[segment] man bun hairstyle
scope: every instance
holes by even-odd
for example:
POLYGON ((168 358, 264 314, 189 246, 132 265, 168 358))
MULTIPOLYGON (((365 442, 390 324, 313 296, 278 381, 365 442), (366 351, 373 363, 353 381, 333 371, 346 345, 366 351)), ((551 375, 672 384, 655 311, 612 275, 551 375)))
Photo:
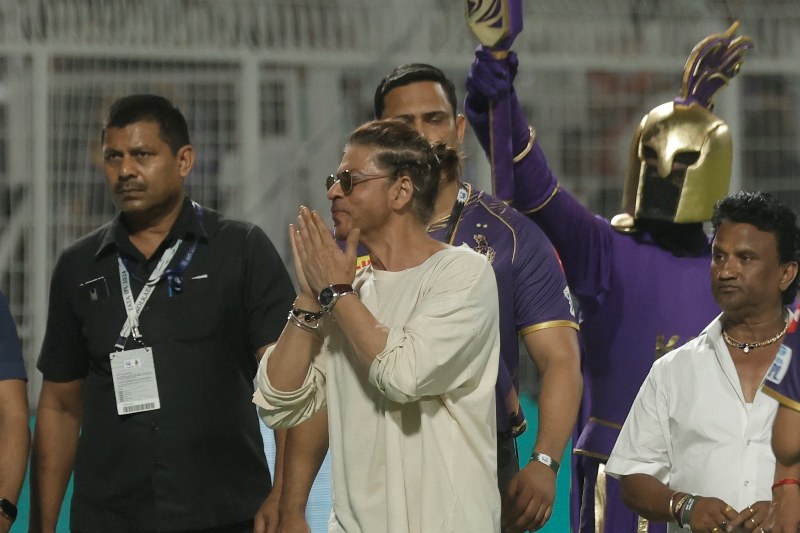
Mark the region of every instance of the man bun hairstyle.
POLYGON ((347 145, 373 146, 379 149, 374 156, 375 161, 380 168, 387 171, 390 178, 395 179, 399 176, 409 176, 413 185, 412 209, 421 223, 426 224, 430 221, 442 174, 446 180, 457 179, 461 171, 461 157, 458 151, 439 142, 432 145, 411 126, 402 121, 393 119, 371 121, 362 125, 349 135, 347 145))

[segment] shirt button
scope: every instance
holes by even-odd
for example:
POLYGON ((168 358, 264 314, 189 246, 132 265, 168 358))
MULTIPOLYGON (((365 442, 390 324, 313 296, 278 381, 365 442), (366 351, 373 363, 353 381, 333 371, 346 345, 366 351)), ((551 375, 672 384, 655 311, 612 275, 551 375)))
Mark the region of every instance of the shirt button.
POLYGON ((749 487, 750 485, 750 481, 748 480, 749 481, 745 481, 744 484, 745 487, 749 487))
POLYGON ((158 423, 154 422, 151 425, 151 426, 154 431, 158 431, 159 427, 158 423))

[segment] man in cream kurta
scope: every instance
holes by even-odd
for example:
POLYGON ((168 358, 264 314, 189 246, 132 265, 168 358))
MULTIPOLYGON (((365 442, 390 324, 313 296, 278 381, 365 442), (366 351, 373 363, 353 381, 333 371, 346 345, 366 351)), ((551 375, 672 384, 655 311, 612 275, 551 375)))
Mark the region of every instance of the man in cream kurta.
POLYGON ((419 266, 400 272, 376 271, 369 266, 359 271, 354 286, 361 300, 390 331, 386 347, 370 367, 368 376, 358 375, 349 361, 351 349, 336 326, 323 323, 324 345, 301 389, 286 394, 271 387, 264 368, 272 350, 267 352, 258 376, 259 393, 255 397, 266 423, 274 428, 295 426, 327 403, 334 488, 335 531, 491 531, 499 517, 499 498, 495 478, 495 419, 493 402, 499 351, 497 321, 497 293, 490 266, 483 257, 465 247, 442 250, 419 266))
MULTIPOLYGON (((255 400, 268 426, 291 428, 286 445, 286 465, 314 463, 299 450, 322 441, 319 431, 298 440, 302 446, 292 446, 292 432, 318 426, 319 414, 326 414, 325 432, 331 449, 334 501, 329 531, 355 533, 499 532, 500 502, 496 476, 496 430, 495 387, 499 361, 498 296, 493 270, 486 258, 466 247, 452 247, 428 237, 421 219, 436 193, 431 181, 458 161, 457 152, 442 145, 433 148, 409 126, 397 121, 376 121, 361 127, 351 135, 337 174, 328 181, 336 237, 348 239, 343 253, 318 214, 302 207, 297 225, 291 229, 300 292, 280 340, 268 349, 260 365, 255 400), (356 243, 367 245, 373 263, 355 273, 356 243)), ((292 499, 285 486, 281 494, 281 527, 303 531, 302 519, 285 526, 284 504, 292 499)), ((295 480, 297 475, 286 469, 285 478, 295 480)))

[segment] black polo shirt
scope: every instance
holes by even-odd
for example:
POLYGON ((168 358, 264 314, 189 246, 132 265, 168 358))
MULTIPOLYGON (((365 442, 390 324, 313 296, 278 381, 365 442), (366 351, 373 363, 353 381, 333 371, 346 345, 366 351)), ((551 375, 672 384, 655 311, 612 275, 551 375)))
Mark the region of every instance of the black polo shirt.
POLYGON ((83 531, 169 531, 206 528, 251 519, 269 491, 270 483, 256 411, 252 401, 257 349, 278 339, 295 295, 291 281, 275 248, 258 226, 223 218, 213 210, 201 209, 199 217, 188 197, 170 234, 149 261, 131 244, 119 217, 68 247, 58 259, 51 283, 47 329, 38 365, 46 380, 61 382, 85 378, 83 418, 75 465, 71 528, 83 531), (178 266, 195 240, 198 247, 183 274, 183 290, 170 296, 165 279, 159 282, 139 318, 144 343, 153 350, 161 409, 121 416, 117 414, 109 358, 126 317, 119 280, 118 253, 129 263, 134 298, 164 252, 179 237, 184 240, 169 266, 178 266))

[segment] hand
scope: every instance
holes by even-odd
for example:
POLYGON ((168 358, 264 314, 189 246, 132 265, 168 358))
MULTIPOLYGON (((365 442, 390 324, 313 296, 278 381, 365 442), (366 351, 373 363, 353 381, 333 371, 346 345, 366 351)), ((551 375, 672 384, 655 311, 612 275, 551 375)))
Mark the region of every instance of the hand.
POLYGON ((773 500, 768 517, 763 525, 766 530, 775 533, 797 533, 800 529, 800 487, 793 485, 785 485, 776 488, 773 492, 773 500))
MULTIPOLYGON (((741 511, 730 523, 728 531, 732 531, 738 527, 742 527, 746 532, 764 533, 766 530, 764 522, 766 521, 769 513, 770 501, 761 501, 752 504, 741 511)), ((791 533, 796 533, 796 529, 791 533)))
POLYGON ((280 491, 272 489, 258 510, 254 518, 254 533, 278 533, 279 516, 278 512, 280 500, 280 491))
POLYGON ((296 225, 290 224, 288 228, 289 230, 289 239, 291 246, 294 267, 296 279, 299 287, 299 293, 315 299, 316 295, 309 286, 304 274, 302 264, 297 249, 298 245, 296 241, 298 231, 296 225))
POLYGON ((278 533, 310 533, 310 528, 303 514, 281 512, 278 533))
POLYGON ((736 528, 735 521, 739 514, 735 509, 720 499, 712 497, 697 497, 691 516, 690 525, 693 532, 702 532, 719 533, 723 531, 731 532, 736 528))
POLYGON ((504 60, 497 60, 491 52, 483 47, 477 47, 475 54, 475 59, 466 80, 466 87, 473 106, 477 103, 476 99, 485 99, 484 105, 494 101, 513 90, 513 82, 517 72, 518 62, 516 54, 511 51, 504 60))
POLYGON ((551 516, 555 495, 556 475, 551 468, 537 461, 532 461, 513 478, 503 495, 501 520, 504 528, 511 532, 534 531, 544 526, 551 516))
POLYGON ((349 232, 345 251, 341 251, 330 230, 317 212, 301 206, 297 220, 297 224, 294 228, 293 242, 304 278, 304 282, 314 297, 326 286, 336 283, 341 284, 353 282, 356 268, 356 252, 360 230, 354 229, 349 232))

